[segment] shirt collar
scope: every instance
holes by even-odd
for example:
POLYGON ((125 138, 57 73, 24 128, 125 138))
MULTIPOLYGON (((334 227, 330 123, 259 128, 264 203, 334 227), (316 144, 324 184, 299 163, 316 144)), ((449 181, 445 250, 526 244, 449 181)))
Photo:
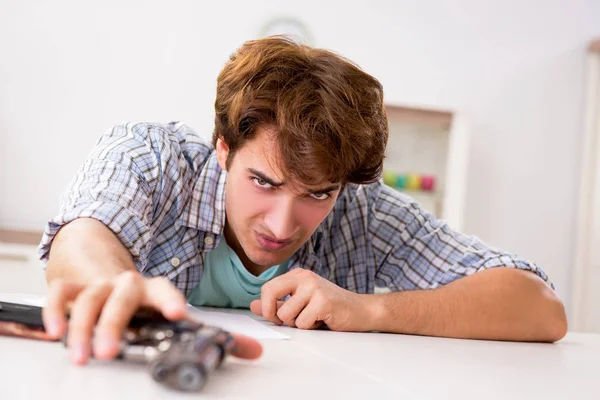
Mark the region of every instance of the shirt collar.
POLYGON ((222 170, 219 165, 217 159, 216 151, 213 150, 194 183, 192 194, 181 215, 180 220, 184 226, 218 235, 222 234, 225 224, 225 184, 227 172, 222 170))

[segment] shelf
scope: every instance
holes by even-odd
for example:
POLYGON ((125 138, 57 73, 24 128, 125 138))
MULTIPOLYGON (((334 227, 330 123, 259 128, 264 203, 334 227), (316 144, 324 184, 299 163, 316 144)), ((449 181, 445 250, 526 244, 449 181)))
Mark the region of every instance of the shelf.
POLYGON ((401 175, 433 176, 435 180, 434 191, 409 190, 402 188, 395 188, 418 202, 423 208, 448 221, 455 229, 461 229, 464 206, 464 194, 466 186, 466 175, 468 148, 468 137, 463 118, 459 118, 455 113, 443 111, 387 105, 386 109, 388 118, 389 136, 386 157, 384 161, 384 172, 401 175))

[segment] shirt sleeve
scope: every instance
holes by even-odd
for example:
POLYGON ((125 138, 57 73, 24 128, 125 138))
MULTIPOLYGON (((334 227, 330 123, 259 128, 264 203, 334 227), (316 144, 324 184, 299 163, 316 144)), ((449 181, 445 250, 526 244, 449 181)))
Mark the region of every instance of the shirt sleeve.
POLYGON ((50 249, 54 238, 61 227, 77 218, 86 217, 93 218, 103 223, 112 230, 133 256, 137 268, 141 271, 146 264, 151 247, 151 239, 165 208, 169 206, 169 194, 175 192, 172 187, 172 182, 178 179, 178 160, 173 148, 177 141, 170 137, 167 131, 156 125, 127 123, 113 127, 102 136, 61 197, 61 204, 59 214, 48 221, 38 252, 44 268, 47 263, 50 249))
POLYGON ((447 223, 423 209, 412 199, 380 183, 376 183, 369 189, 371 200, 374 205, 372 209, 373 213, 368 229, 375 249, 378 254, 377 268, 375 280, 377 286, 389 288, 396 291, 404 290, 433 289, 483 270, 498 267, 515 268, 532 272, 536 274, 554 289, 554 287, 543 270, 533 263, 508 252, 490 247, 477 238, 452 230, 447 223))

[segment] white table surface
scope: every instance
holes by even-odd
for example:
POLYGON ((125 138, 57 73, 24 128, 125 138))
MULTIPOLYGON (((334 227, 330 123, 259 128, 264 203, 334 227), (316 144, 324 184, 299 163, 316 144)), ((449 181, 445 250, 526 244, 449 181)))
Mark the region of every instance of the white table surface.
MULTIPOLYGON (((263 322, 288 336, 290 340, 263 340, 264 354, 261 359, 251 362, 229 358, 210 379, 201 394, 182 394, 165 388, 153 381, 144 366, 118 361, 107 362, 93 361, 84 368, 72 365, 62 344, 40 342, 24 339, 0 337, 0 399, 172 399, 198 397, 203 398, 273 398, 282 399, 315 398, 474 399, 600 399, 600 335, 569 333, 566 338, 555 344, 521 343, 449 339, 374 333, 343 333, 324 330, 304 331, 263 322)), ((0 300, 18 302, 19 296, 1 295, 0 300)))

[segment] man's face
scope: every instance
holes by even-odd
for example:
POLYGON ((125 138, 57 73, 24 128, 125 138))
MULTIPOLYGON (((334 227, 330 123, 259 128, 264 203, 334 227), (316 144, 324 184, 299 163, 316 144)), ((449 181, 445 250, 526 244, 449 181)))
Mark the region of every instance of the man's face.
MULTIPOLYGON (((234 155, 229 166, 226 184, 226 221, 225 234, 227 241, 251 272, 259 273, 272 266, 286 261, 308 240, 318 226, 332 210, 342 185, 328 182, 310 188, 297 182, 284 182, 282 172, 279 168, 280 162, 280 154, 273 130, 266 128, 259 128, 254 138, 243 145, 234 155)), ((222 140, 218 140, 216 149, 220 167, 225 170, 229 149, 222 140)))

